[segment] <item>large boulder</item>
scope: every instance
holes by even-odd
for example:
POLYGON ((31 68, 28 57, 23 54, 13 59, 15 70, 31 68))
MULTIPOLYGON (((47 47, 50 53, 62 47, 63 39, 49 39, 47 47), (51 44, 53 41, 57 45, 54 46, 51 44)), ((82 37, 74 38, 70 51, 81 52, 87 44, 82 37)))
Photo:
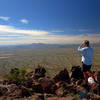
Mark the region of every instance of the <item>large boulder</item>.
POLYGON ((72 75, 71 73, 71 78, 75 79, 76 80, 84 79, 84 76, 80 66, 73 66, 71 69, 72 75))
POLYGON ((66 68, 62 70, 53 78, 55 82, 63 81, 69 83, 70 83, 70 77, 67 69, 66 68))
POLYGON ((38 66, 35 70, 34 75, 34 79, 38 79, 42 77, 45 77, 46 70, 45 69, 42 65, 38 65, 38 66))

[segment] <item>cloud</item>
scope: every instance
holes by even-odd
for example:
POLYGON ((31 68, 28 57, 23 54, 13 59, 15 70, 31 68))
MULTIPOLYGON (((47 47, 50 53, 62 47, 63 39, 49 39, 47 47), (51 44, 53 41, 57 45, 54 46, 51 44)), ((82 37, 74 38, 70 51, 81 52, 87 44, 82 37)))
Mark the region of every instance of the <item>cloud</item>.
POLYGON ((64 44, 62 43, 67 44, 73 44, 77 43, 75 44, 80 43, 84 40, 88 40, 92 43, 95 43, 100 42, 100 38, 99 40, 100 34, 91 35, 91 34, 87 36, 80 35, 74 36, 76 35, 71 36, 73 35, 69 36, 71 35, 62 35, 64 36, 58 35, 44 35, 39 37, 37 36, 31 37, 33 36, 23 37, 21 39, 17 40, 13 40, 13 43, 18 44, 24 44, 39 43, 50 43, 48 44, 52 43, 51 44, 57 43, 55 44, 64 44))
POLYGON ((0 25, 0 45, 3 44, 5 45, 10 44, 24 44, 39 43, 56 43, 60 44, 58 43, 62 44, 60 43, 64 44, 63 43, 67 44, 76 43, 80 43, 84 40, 90 40, 90 42, 96 43, 98 42, 99 44, 100 40, 100 34, 93 33, 83 34, 79 35, 81 34, 74 35, 76 34, 72 35, 60 35, 56 34, 55 36, 55 33, 51 33, 51 31, 35 30, 20 29, 16 27, 12 26, 4 25, 0 25))
POLYGON ((87 29, 79 29, 76 31, 83 32, 87 32, 91 30, 87 29))
POLYGON ((7 36, 11 37, 18 36, 22 36, 24 35, 12 34, 0 34, 0 37, 9 37, 7 36))
POLYGON ((0 16, 0 20, 6 21, 10 20, 10 17, 2 16, 0 16))
POLYGON ((73 29, 73 31, 78 32, 92 32, 94 30, 90 29, 73 29))
POLYGON ((19 29, 13 26, 5 25, 0 25, 0 33, 16 33, 20 34, 33 35, 34 36, 35 35, 36 36, 48 34, 48 32, 47 31, 35 30, 29 30, 23 29, 19 29))
POLYGON ((20 22, 24 24, 28 24, 30 22, 26 19, 21 19, 20 22))
POLYGON ((65 31, 63 30, 52 30, 51 32, 56 33, 60 33, 65 31))
MULTIPOLYGON (((89 40, 91 42, 95 43, 100 42, 100 38, 99 40, 100 34, 88 34, 87 36, 83 35, 49 35, 42 37, 41 36, 39 41, 38 39, 38 42, 47 43, 65 43, 70 44, 75 43, 73 44, 77 43, 75 44, 82 42, 84 40, 89 40)), ((32 40, 31 37, 30 40, 32 40)), ((33 40, 33 42, 34 42, 34 41, 33 40)))

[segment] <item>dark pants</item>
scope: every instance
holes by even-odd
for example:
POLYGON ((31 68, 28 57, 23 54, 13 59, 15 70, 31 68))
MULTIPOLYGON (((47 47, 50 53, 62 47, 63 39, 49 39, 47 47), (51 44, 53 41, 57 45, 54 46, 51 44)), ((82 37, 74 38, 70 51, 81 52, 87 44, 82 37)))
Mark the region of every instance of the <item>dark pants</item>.
POLYGON ((85 72, 90 71, 92 65, 87 65, 82 62, 82 71, 85 72))

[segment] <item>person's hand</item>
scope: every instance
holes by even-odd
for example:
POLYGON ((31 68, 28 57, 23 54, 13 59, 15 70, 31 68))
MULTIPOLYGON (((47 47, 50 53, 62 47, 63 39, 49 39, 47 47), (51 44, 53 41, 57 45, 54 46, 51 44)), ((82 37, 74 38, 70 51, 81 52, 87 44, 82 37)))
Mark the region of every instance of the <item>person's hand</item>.
POLYGON ((84 47, 84 42, 83 42, 79 45, 82 47, 84 47))

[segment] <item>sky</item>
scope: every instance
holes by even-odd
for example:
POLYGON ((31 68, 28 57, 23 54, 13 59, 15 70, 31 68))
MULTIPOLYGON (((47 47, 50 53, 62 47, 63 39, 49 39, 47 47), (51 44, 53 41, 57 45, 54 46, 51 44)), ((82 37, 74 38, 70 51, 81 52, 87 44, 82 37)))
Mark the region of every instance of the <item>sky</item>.
POLYGON ((100 0, 0 0, 0 45, 11 45, 22 44, 41 43, 46 43, 55 44, 55 43, 59 44, 63 44, 80 43, 84 40, 90 40, 90 42, 95 43, 100 43, 100 0))

